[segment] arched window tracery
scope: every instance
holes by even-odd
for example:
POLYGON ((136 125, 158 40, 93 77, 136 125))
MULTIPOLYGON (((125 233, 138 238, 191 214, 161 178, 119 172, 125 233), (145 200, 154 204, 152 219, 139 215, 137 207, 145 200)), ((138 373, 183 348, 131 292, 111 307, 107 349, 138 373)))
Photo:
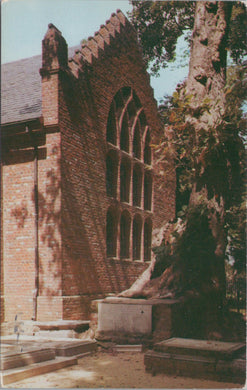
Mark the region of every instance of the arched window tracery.
POLYGON ((106 132, 106 189, 107 200, 116 210, 109 208, 106 217, 106 247, 107 257, 119 257, 122 259, 127 259, 131 258, 134 260, 151 261, 152 213, 152 191, 153 183, 152 156, 150 144, 151 140, 151 134, 141 102, 134 90, 127 86, 120 89, 114 97, 109 110, 106 132), (145 219, 148 213, 150 219, 145 219))

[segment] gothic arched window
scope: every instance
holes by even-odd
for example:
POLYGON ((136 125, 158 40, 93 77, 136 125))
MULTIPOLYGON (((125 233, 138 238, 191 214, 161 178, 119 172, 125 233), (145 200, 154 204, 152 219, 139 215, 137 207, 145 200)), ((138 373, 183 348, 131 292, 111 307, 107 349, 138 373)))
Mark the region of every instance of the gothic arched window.
POLYGON ((151 260, 152 224, 152 218, 153 180, 151 140, 151 133, 142 104, 143 103, 132 88, 128 86, 123 86, 115 95, 109 108, 109 112, 106 126, 105 181, 107 198, 106 202, 108 209, 106 216, 106 241, 107 257, 115 257, 120 256, 121 259, 129 259, 147 261, 151 260))

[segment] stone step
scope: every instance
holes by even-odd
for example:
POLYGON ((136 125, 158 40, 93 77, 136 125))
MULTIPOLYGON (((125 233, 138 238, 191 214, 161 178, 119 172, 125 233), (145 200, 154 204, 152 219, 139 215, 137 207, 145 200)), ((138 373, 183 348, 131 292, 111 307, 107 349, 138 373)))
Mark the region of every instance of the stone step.
POLYGON ((41 330, 34 333, 34 337, 46 340, 67 339, 77 339, 78 333, 73 330, 41 330))
POLYGON ((171 338, 155 344, 153 349, 158 352, 161 352, 173 355, 173 354, 195 356, 207 357, 211 357, 216 360, 223 359, 223 360, 232 359, 237 356, 245 350, 245 344, 243 343, 223 342, 211 340, 199 340, 195 339, 175 338, 171 338))
POLYGON ((57 357, 50 361, 43 362, 30 364, 32 365, 19 368, 11 369, 6 370, 1 373, 1 387, 15 382, 35 376, 40 375, 73 365, 77 364, 77 358, 73 357, 57 357))
POLYGON ((18 352, 18 349, 12 346, 1 345, 1 370, 6 370, 26 366, 32 364, 55 359, 56 354, 54 349, 50 348, 45 348, 41 349, 29 348, 26 352, 22 351, 18 352))
POLYGON ((119 353, 124 352, 142 352, 142 345, 115 345, 113 348, 114 351, 119 353))
POLYGON ((159 373, 163 373, 167 375, 179 375, 187 377, 208 379, 212 380, 235 383, 245 383, 246 373, 246 364, 244 359, 235 359, 231 361, 227 360, 216 360, 212 357, 179 355, 155 351, 147 351, 144 356, 144 362, 146 371, 155 375, 159 373))

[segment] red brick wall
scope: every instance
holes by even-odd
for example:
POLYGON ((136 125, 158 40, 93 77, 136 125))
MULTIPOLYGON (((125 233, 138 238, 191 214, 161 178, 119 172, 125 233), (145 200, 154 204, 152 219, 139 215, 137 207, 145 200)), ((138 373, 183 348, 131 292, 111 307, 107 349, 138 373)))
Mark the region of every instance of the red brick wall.
POLYGON ((57 71, 56 73, 47 75, 46 73, 42 78, 42 113, 44 121, 44 126, 55 125, 58 123, 58 102, 59 96, 58 92, 59 84, 58 79, 59 81, 59 75, 57 71))
POLYGON ((38 182, 39 204, 39 287, 38 310, 38 319, 43 321, 45 313, 52 311, 49 319, 53 318, 56 319, 61 318, 61 299, 56 300, 56 308, 52 308, 52 299, 47 301, 47 297, 61 297, 62 293, 62 263, 61 240, 61 186, 60 163, 60 132, 46 134, 46 159, 39 160, 38 182))
POLYGON ((33 152, 29 150, 20 150, 9 153, 8 157, 5 161, 3 167, 2 194, 4 203, 3 212, 3 245, 4 261, 3 265, 4 285, 5 317, 5 321, 13 321, 16 314, 21 313, 21 318, 26 319, 31 319, 33 312, 34 269, 34 201, 33 197, 34 179, 34 173, 33 152))

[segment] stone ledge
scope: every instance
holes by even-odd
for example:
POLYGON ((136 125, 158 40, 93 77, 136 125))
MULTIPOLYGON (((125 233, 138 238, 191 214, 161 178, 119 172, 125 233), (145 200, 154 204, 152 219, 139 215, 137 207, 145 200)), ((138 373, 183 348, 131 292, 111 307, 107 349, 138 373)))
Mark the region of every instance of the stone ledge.
POLYGON ((133 298, 115 297, 107 297, 101 300, 97 300, 97 303, 102 303, 119 304, 144 305, 155 305, 162 304, 169 305, 179 304, 181 301, 178 299, 137 299, 133 298))
POLYGON ((40 375, 47 373, 66 367, 77 364, 77 358, 73 357, 56 357, 54 360, 46 362, 38 363, 33 364, 29 366, 17 369, 13 369, 7 370, 1 374, 1 386, 3 386, 15 382, 35 376, 40 375))
MULTIPOLYGON (((55 352, 52 348, 34 349, 30 348, 25 352, 18 352, 14 351, 10 346, 10 351, 2 351, 1 362, 1 370, 6 370, 15 368, 25 366, 32 364, 55 359, 55 352)), ((2 345, 1 350, 5 347, 2 345)))
POLYGON ((110 331, 97 331, 95 337, 96 340, 102 342, 107 343, 109 342, 118 344, 123 345, 127 344, 129 345, 133 345, 140 344, 150 346, 152 345, 152 336, 151 334, 147 335, 144 335, 140 333, 134 333, 122 332, 116 331, 118 332, 110 331))
POLYGON ((18 320, 20 321, 5 322, 1 324, 1 336, 10 335, 14 335, 14 330, 17 324, 21 329, 21 333, 27 335, 32 335, 40 331, 67 331, 72 330, 78 333, 81 333, 89 329, 90 321, 74 320, 64 320, 50 321, 46 321, 18 320))

